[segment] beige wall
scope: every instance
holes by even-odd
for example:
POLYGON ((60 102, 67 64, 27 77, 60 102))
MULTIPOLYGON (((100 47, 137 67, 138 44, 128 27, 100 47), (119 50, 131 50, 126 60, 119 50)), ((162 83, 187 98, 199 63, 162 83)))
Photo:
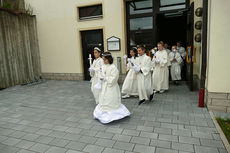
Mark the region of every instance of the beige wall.
POLYGON ((105 51, 107 48, 106 39, 114 35, 115 36, 121 38, 121 51, 113 52, 114 57, 123 56, 123 52, 125 51, 125 39, 124 11, 124 7, 123 0, 67 0, 25 0, 34 8, 34 13, 37 17, 38 29, 39 40, 41 57, 42 71, 44 73, 83 73, 82 52, 80 34, 80 30, 87 30, 94 29, 103 28, 104 32, 104 41, 105 51), (82 21, 77 21, 77 6, 81 6, 94 4, 97 3, 103 3, 103 18, 94 20, 82 21))
POLYGON ((230 12, 230 1, 228 0, 222 0, 221 2, 216 0, 210 0, 209 3, 210 7, 209 8, 209 24, 208 45, 208 59, 207 76, 208 74, 207 82, 207 86, 208 92, 217 92, 230 93, 230 51, 229 47, 230 41, 229 37, 230 31, 229 24, 230 26, 230 20, 229 16, 230 12))
MULTIPOLYGON (((90 5, 96 3, 102 3, 103 7, 103 18, 101 19, 92 20, 84 21, 78 21, 77 24, 77 31, 78 29, 77 37, 80 38, 80 30, 81 31, 93 29, 99 29, 103 28, 104 36, 104 50, 107 51, 107 41, 106 43, 107 38, 112 37, 110 36, 115 36, 121 39, 121 51, 112 51, 115 61, 115 65, 117 61, 117 57, 123 57, 126 51, 126 43, 125 30, 126 28, 124 22, 125 24, 125 2, 122 0, 108 0, 92 1, 87 1, 77 0, 76 2, 76 6, 85 6, 90 5)), ((77 43, 77 47, 80 52, 81 52, 81 43, 80 39, 79 39, 77 43)), ((124 67, 123 70, 124 72, 124 67)))

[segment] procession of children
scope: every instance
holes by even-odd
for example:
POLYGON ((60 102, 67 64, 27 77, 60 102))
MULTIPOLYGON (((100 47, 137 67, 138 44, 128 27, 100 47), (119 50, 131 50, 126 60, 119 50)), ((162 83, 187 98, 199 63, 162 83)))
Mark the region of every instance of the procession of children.
POLYGON ((146 49, 142 46, 135 47, 130 50, 130 58, 128 58, 126 54, 124 57, 127 74, 122 87, 121 92, 118 84, 119 72, 117 68, 113 63, 113 57, 110 52, 106 52, 102 53, 100 49, 96 47, 94 49, 94 56, 95 58, 93 62, 92 61, 91 54, 89 59, 90 61, 90 67, 89 69, 91 78, 91 90, 94 96, 97 105, 95 109, 93 114, 95 119, 97 119, 102 123, 106 124, 126 117, 131 114, 127 108, 121 102, 121 98, 129 98, 130 96, 139 97, 138 106, 146 102, 152 102, 156 93, 163 93, 169 89, 169 75, 171 75, 171 78, 174 84, 178 85, 181 78, 181 69, 183 65, 183 60, 186 55, 185 49, 181 46, 179 41, 176 46, 172 46, 171 50, 167 49, 168 45, 162 43, 164 42, 159 42, 155 48, 150 51, 152 56, 148 56, 146 53, 146 49))

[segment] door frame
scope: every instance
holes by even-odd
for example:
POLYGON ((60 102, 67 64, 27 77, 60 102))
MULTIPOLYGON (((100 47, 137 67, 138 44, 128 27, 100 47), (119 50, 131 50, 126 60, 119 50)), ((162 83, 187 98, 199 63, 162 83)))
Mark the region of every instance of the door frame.
MULTIPOLYGON (((87 70, 85 68, 85 63, 86 61, 83 61, 87 58, 88 59, 88 55, 87 57, 88 54, 85 53, 84 50, 83 38, 83 34, 84 32, 97 31, 101 31, 102 33, 101 32, 102 38, 102 46, 100 47, 103 53, 104 49, 104 46, 105 48, 104 43, 105 43, 104 40, 105 36, 104 35, 104 27, 99 27, 97 28, 83 29, 79 30, 80 38, 81 38, 80 41, 80 47, 81 51, 82 63, 81 61, 82 65, 83 75, 83 79, 86 80, 86 76, 87 70)), ((89 65, 89 62, 87 59, 87 61, 88 64, 86 65, 89 65)))

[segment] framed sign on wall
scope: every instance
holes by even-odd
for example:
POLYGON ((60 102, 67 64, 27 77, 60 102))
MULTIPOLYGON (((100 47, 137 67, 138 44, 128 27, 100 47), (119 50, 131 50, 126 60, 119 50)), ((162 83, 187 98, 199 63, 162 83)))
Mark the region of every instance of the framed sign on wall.
POLYGON ((120 38, 118 38, 114 36, 113 36, 107 39, 107 50, 110 51, 120 51, 121 50, 120 43, 120 38))

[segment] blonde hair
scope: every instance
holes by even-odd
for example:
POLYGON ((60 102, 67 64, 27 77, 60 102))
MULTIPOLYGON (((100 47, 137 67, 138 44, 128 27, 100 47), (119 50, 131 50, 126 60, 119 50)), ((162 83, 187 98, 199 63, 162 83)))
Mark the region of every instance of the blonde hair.
POLYGON ((161 41, 157 43, 157 45, 161 45, 164 46, 164 45, 163 41, 161 41))

